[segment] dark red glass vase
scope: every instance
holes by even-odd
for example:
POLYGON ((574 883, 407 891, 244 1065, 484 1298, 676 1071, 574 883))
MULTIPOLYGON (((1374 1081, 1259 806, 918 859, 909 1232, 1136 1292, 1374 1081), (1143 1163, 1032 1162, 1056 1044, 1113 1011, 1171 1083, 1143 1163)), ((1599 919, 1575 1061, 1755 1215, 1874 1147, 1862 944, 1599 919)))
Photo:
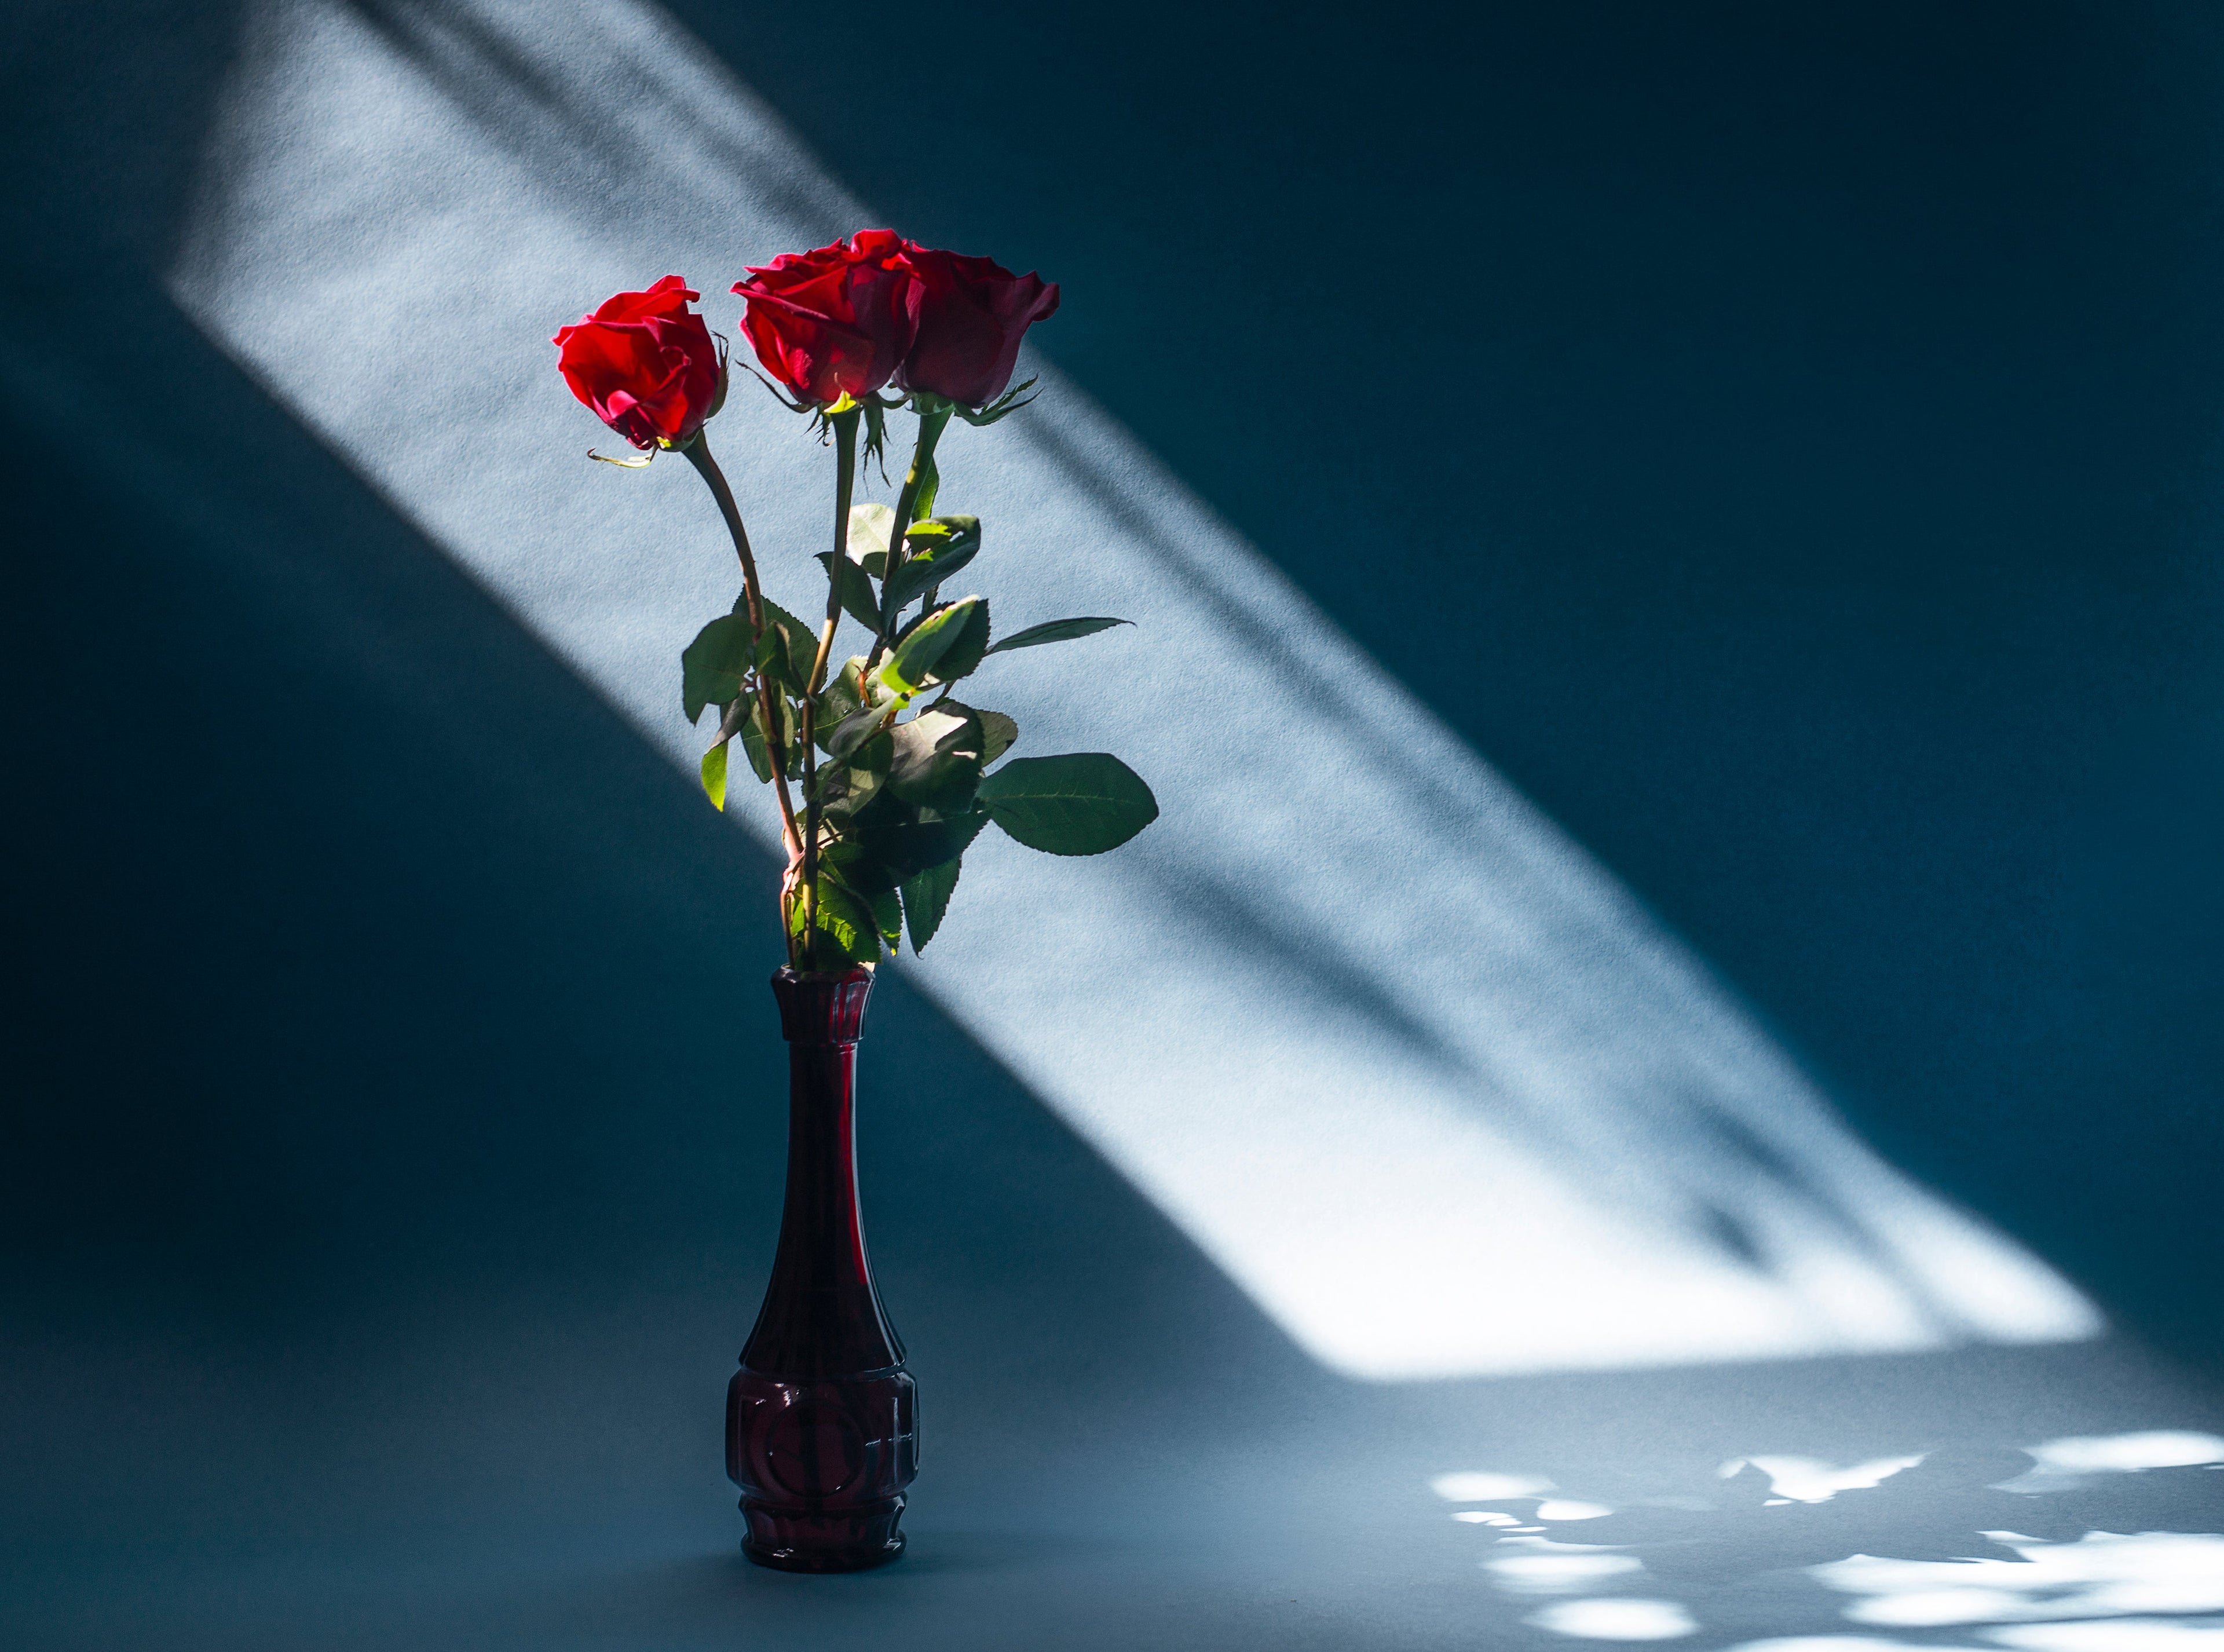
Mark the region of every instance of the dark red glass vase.
POLYGON ((862 967, 841 975, 804 975, 784 967, 772 979, 790 1053, 791 1085, 787 1186, 778 1249, 766 1297, 729 1389, 726 1441, 728 1476, 741 1487, 744 1552, 756 1563, 790 1571, 845 1573, 895 1560, 906 1541, 897 1529, 917 1467, 916 1389, 870 1275, 856 1179, 853 1092, 856 1050, 873 977, 862 967))

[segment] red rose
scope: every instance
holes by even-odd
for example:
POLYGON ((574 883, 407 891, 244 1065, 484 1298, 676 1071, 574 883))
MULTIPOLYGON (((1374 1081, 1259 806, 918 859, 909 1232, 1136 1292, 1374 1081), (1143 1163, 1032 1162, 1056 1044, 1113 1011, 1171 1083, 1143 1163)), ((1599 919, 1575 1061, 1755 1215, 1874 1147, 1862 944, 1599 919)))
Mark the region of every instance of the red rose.
POLYGON ((904 390, 929 392, 969 406, 982 406, 1001 394, 1011 378, 1021 336, 1033 323, 1048 318, 1058 307, 1059 288, 1032 274, 1017 277, 989 258, 966 256, 905 243, 904 259, 919 281, 921 296, 916 338, 894 378, 904 390))
POLYGON ((578 323, 561 328, 552 341, 559 348, 559 368, 577 398, 639 449, 681 445, 695 435, 717 403, 721 386, 721 364, 711 337, 702 318, 686 307, 700 297, 677 275, 667 275, 645 292, 620 292, 578 323))
POLYGON ((749 277, 731 289, 749 301, 742 326, 766 370, 804 401, 825 406, 847 395, 860 398, 886 385, 912 345, 919 314, 919 288, 903 260, 904 243, 890 230, 869 230, 809 253, 780 256, 769 267, 750 267, 749 277))

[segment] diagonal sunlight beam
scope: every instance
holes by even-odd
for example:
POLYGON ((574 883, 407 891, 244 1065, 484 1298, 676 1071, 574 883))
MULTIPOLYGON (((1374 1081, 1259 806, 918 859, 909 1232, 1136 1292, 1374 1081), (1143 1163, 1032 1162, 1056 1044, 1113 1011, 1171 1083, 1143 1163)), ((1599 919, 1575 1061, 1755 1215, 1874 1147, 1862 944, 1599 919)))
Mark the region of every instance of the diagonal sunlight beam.
MULTIPOLYGON (((1161 822, 1116 855, 1076 862, 1028 854, 992 832, 976 847, 935 958, 900 967, 1151 1198, 1314 1357, 1353 1377, 1389 1379, 2075 1339, 2098 1329, 2093 1311, 2047 1269, 1878 1162, 1731 999, 1628 896, 1068 382, 1035 363, 1046 389, 1024 416, 945 444, 945 502, 989 522, 982 578, 1003 630, 1071 612, 1128 615, 1138 629, 998 660, 976 692, 1020 721, 1023 752, 1116 750, 1153 782, 1161 822)), ((543 8, 510 0, 268 0, 252 13, 171 290, 200 325, 691 773, 703 738, 679 713, 678 649, 734 597, 719 527, 687 465, 620 473, 581 457, 610 439, 564 391, 547 337, 610 292, 679 271, 704 290, 712 326, 733 332, 742 267, 875 223, 698 42, 642 0, 543 8)), ((713 436, 744 503, 774 597, 811 612, 832 460, 740 375, 713 436)), ((772 953, 767 914, 736 913, 736 944, 772 953)), ((770 807, 751 797, 749 826, 771 842, 770 807)))

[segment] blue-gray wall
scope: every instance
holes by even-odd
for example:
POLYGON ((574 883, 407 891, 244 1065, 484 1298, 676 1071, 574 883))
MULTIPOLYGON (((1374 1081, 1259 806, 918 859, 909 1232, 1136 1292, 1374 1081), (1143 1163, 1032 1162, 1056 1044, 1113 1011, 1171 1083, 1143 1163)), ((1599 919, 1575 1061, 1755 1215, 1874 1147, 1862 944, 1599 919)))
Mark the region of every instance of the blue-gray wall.
MULTIPOLYGON (((1348 8, 1023 7, 751 9, 684 1, 673 11, 907 232, 1043 269, 1068 296, 1042 347, 1255 541, 1373 651, 1690 940, 1891 1157, 2014 1231, 2136 1327, 2213 1354, 2218 1270, 2224 702, 2213 454, 2224 402, 2224 21, 2208 5, 1544 5, 1355 14, 1348 8), (908 79, 856 98, 854 41, 906 24, 926 29, 908 79)), ((0 1222, 15 1275, 55 1287, 42 1312, 93 1299, 227 1304, 242 1314, 429 1280, 634 1268, 725 1244, 775 1196, 780 1130, 763 1070, 736 1056, 771 1034, 756 915, 770 871, 606 710, 184 323, 157 286, 231 35, 224 8, 23 8, 7 75, 8 225, 0 260, 12 535, 7 626, 14 1133, 0 1222), (682 1002, 704 1033, 686 1048, 647 1040, 648 1006, 682 1002)), ((1275 1342, 1210 1269, 961 1036, 894 986, 881 1026, 926 1055, 942 1104, 867 1137, 921 1275, 1065 1276, 1170 1333, 1275 1342)))

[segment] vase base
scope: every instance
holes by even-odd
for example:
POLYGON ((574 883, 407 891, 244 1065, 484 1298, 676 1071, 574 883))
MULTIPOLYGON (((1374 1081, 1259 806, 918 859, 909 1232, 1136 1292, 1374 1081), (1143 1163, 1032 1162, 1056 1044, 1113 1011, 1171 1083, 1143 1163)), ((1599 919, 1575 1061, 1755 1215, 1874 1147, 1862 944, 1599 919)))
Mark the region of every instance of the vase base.
POLYGON ((869 1509, 833 1513, 808 1513, 779 1510, 744 1497, 741 1505, 748 1524, 742 1551, 751 1562, 770 1568, 798 1573, 826 1573, 856 1572, 887 1565, 901 1556, 907 1540, 896 1528, 905 1503, 900 1496, 869 1509))

